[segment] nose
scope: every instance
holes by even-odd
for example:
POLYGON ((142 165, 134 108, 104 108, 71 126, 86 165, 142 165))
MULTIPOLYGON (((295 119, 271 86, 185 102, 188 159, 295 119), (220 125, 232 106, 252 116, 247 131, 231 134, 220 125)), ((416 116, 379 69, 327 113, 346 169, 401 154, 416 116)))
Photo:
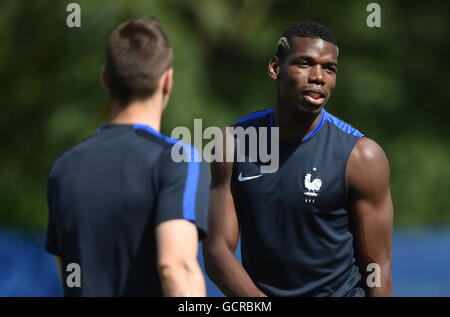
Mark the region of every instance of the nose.
POLYGON ((311 68, 308 79, 309 83, 313 83, 319 85, 325 85, 323 70, 321 65, 317 64, 311 68))

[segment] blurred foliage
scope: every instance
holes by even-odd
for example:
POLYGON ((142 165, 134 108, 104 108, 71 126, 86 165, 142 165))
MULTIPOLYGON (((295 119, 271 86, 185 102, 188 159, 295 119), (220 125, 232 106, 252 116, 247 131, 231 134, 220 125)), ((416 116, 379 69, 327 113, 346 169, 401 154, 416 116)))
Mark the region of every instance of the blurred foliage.
POLYGON ((450 19, 446 2, 368 1, 179 0, 138 1, 100 0, 95 1, 79 0, 82 16, 80 29, 66 27, 66 5, 73 1, 36 0, 28 1, 2 0, 0 4, 0 81, 3 109, 0 121, 0 225, 44 228, 47 220, 46 191, 47 174, 52 163, 58 155, 92 133, 109 118, 108 98, 102 88, 99 77, 108 36, 116 25, 130 18, 154 15, 165 25, 175 52, 175 82, 173 95, 163 119, 163 132, 169 134, 175 126, 193 127, 193 118, 202 118, 204 126, 222 126, 254 111, 274 106, 275 84, 267 77, 267 64, 275 50, 275 45, 285 27, 293 21, 312 19, 326 25, 335 33, 340 50, 337 86, 327 107, 329 111, 353 125, 384 148, 390 161, 392 192, 395 208, 395 225, 450 224, 450 206, 447 200, 450 190, 449 106, 450 82, 446 72, 449 68, 450 44, 450 19), (366 7, 371 2, 379 2, 382 12, 382 28, 368 28, 366 7))

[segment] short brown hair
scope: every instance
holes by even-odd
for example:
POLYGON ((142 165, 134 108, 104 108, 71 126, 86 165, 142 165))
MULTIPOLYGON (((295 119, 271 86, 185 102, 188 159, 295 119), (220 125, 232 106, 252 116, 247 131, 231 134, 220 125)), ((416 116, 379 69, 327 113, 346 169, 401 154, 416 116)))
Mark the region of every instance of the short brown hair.
POLYGON ((119 25, 112 33, 109 39, 106 51, 105 80, 111 98, 119 101, 122 106, 126 106, 129 102, 139 99, 144 99, 153 95, 158 87, 158 81, 163 72, 172 66, 173 54, 167 35, 159 21, 153 17, 145 17, 145 18, 130 20, 119 25))

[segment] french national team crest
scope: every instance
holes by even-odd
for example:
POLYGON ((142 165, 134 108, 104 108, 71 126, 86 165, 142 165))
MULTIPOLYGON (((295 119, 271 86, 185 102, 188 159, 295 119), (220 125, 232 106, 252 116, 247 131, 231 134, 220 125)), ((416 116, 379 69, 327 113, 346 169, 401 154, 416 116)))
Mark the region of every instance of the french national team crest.
POLYGON ((304 184, 305 192, 304 190, 305 199, 305 203, 314 203, 316 198, 318 197, 323 184, 323 181, 318 177, 314 177, 312 173, 317 171, 317 167, 313 167, 312 172, 307 172, 304 177, 304 184))

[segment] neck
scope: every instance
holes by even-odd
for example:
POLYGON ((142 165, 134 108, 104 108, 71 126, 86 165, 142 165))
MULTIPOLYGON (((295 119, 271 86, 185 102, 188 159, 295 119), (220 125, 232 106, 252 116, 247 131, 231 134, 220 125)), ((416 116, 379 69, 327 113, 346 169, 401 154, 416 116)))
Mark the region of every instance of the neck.
POLYGON ((143 124, 148 125, 157 131, 160 131, 162 113, 163 109, 163 103, 162 98, 158 98, 156 96, 144 100, 134 101, 130 103, 125 107, 123 107, 117 103, 113 101, 112 107, 110 123, 117 124, 143 124))
POLYGON ((316 128, 316 126, 320 123, 322 110, 316 113, 309 113, 291 110, 289 106, 277 104, 275 109, 274 120, 274 126, 279 126, 279 139, 289 141, 300 141, 316 128))

